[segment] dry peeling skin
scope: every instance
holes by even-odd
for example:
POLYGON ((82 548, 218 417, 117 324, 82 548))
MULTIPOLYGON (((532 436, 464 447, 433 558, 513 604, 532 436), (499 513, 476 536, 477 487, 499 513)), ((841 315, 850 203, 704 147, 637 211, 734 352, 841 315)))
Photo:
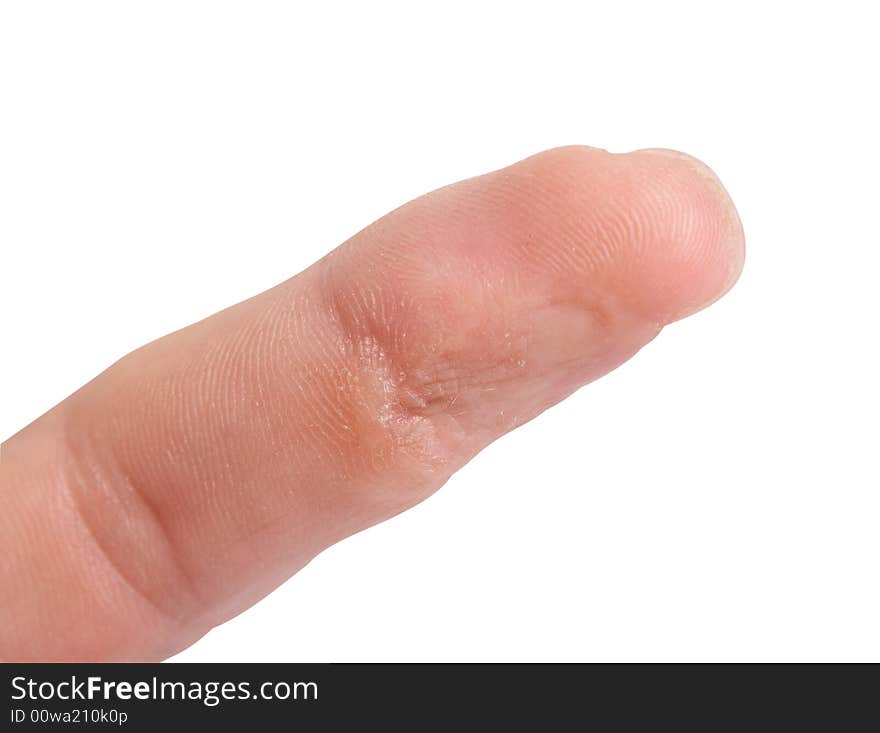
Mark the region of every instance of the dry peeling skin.
POLYGON ((425 499, 482 447, 618 365, 657 335, 661 327, 712 302, 732 286, 743 264, 743 237, 734 207, 715 176, 697 160, 667 150, 614 155, 593 148, 573 147, 549 151, 499 171, 441 189, 395 210, 301 274, 278 287, 131 354, 4 446, 3 479, 13 508, 0 519, 1 538, 17 548, 0 568, 1 585, 17 589, 0 613, 0 657, 47 659, 154 659, 172 653, 257 600, 330 544, 425 499), (42 583, 21 583, 20 568, 36 566, 42 583))

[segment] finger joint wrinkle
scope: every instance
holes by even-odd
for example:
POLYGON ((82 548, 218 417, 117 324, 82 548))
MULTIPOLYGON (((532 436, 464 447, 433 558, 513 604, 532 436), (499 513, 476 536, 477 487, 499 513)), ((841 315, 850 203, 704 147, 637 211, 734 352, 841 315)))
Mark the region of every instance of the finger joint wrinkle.
MULTIPOLYGON (((95 553, 144 609, 173 630, 185 628, 200 603, 194 583, 179 558, 177 550, 145 490, 130 479, 122 468, 104 454, 100 458, 90 445, 87 426, 79 424, 75 430, 65 426, 66 459, 58 472, 58 483, 63 498, 95 553), (75 431, 77 439, 70 437, 75 431)), ((102 589, 112 606, 116 592, 102 589)))

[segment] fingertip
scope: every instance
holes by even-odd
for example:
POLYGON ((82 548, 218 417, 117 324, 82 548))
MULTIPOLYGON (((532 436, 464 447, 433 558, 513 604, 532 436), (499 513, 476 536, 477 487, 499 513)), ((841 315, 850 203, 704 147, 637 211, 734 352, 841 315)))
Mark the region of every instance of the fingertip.
POLYGON ((513 246, 501 249, 521 256, 536 273, 553 271, 572 286, 603 295, 639 319, 661 326, 686 317, 708 306, 731 288, 740 274, 744 258, 743 229, 731 198, 712 170, 692 156, 666 149, 648 149, 619 154, 588 146, 567 146, 538 153, 497 175, 486 176, 484 186, 501 191, 490 200, 508 202, 492 225, 513 246), (525 237, 526 245, 516 244, 525 237))
POLYGON ((647 194, 665 201, 666 206, 656 206, 662 213, 657 217, 655 236, 656 250, 661 255, 653 259, 654 284, 642 283, 645 293, 654 294, 654 301, 649 304, 658 322, 667 324, 687 317, 711 305, 731 289, 741 274, 745 257, 745 244, 742 222, 730 195, 715 172, 698 158, 676 150, 661 148, 648 148, 625 154, 646 170, 656 186, 646 186, 647 194))

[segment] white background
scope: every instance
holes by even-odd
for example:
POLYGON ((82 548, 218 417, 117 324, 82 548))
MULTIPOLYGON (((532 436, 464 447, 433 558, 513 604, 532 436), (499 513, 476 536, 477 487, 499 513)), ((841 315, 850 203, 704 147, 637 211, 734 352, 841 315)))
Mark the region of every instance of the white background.
POLYGON ((2 254, 2 439, 11 435, 127 351, 291 276, 385 211, 436 186, 502 166, 547 147, 580 142, 619 151, 645 147, 676 147, 703 158, 719 173, 739 207, 747 235, 747 265, 738 287, 711 309, 671 327, 627 365, 486 450, 426 504, 330 549, 273 595, 176 658, 180 660, 880 659, 878 405, 878 68, 877 24, 865 3, 507 3, 33 2, 3 2, 0 20, 0 246, 2 254))

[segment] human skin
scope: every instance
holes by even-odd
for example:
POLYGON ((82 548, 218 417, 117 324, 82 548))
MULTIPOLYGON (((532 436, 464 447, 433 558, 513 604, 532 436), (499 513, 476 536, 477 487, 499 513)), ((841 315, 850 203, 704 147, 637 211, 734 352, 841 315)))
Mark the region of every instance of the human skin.
POLYGON ((713 172, 694 159, 672 151, 650 150, 618 155, 585 146, 543 152, 507 168, 446 187, 410 202, 374 223, 303 272, 274 288, 131 353, 2 445, 0 468, 0 658, 10 661, 157 660, 169 656, 254 603, 333 543, 411 507, 431 494, 483 447, 623 362, 654 338, 663 326, 711 304, 734 284, 744 261, 744 236, 734 206, 713 172))

